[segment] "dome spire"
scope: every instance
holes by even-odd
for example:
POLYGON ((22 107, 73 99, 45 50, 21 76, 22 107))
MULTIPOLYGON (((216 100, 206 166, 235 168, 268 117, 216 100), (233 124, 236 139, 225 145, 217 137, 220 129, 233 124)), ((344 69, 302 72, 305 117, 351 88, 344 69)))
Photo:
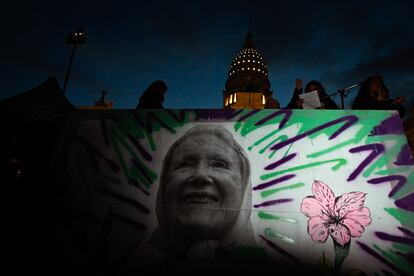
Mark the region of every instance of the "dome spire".
POLYGON ((223 108, 251 108, 255 109, 260 108, 264 108, 267 100, 272 96, 271 85, 268 76, 268 67, 264 59, 261 54, 256 48, 253 42, 252 27, 252 10, 249 0, 249 21, 247 33, 245 37, 245 41, 242 47, 238 53, 233 59, 229 67, 228 76, 223 93, 223 108))
POLYGON ((248 48, 255 48, 253 41, 253 36, 251 31, 252 19, 252 11, 250 7, 249 14, 249 20, 248 31, 246 35, 246 39, 244 45, 243 44, 243 49, 248 48))

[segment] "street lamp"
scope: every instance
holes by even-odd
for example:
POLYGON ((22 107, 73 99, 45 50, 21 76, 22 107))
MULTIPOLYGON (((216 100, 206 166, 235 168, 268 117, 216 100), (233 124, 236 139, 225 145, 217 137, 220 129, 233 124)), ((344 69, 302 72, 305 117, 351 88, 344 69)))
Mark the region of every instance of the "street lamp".
POLYGON ((76 45, 81 44, 85 44, 86 40, 86 36, 83 28, 77 28, 75 32, 71 33, 66 39, 66 44, 73 45, 72 51, 69 62, 68 68, 67 70, 63 88, 63 94, 65 94, 66 89, 69 76, 74 56, 76 47, 76 45))

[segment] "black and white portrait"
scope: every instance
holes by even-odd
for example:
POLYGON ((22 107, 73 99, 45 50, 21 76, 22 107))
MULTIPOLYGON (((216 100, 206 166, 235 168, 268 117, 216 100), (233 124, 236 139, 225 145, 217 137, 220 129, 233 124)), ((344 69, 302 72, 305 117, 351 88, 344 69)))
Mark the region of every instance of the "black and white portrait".
POLYGON ((247 156, 242 148, 233 137, 231 133, 222 126, 218 125, 198 125, 185 132, 169 149, 164 159, 156 202, 156 210, 159 226, 154 235, 152 240, 155 247, 167 256, 178 258, 190 259, 196 257, 214 258, 219 250, 229 250, 235 246, 254 246, 255 242, 250 217, 252 199, 251 194, 250 165, 247 156))

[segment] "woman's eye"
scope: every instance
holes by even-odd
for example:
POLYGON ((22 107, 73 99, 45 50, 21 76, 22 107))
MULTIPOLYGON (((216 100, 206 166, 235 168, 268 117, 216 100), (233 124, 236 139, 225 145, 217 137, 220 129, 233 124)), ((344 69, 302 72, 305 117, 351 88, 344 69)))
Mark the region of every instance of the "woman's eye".
POLYGON ((178 163, 175 167, 175 169, 178 169, 190 167, 192 164, 193 163, 186 161, 185 161, 178 163))
POLYGON ((212 162, 211 165, 216 168, 228 168, 228 166, 227 162, 219 160, 216 160, 212 162))

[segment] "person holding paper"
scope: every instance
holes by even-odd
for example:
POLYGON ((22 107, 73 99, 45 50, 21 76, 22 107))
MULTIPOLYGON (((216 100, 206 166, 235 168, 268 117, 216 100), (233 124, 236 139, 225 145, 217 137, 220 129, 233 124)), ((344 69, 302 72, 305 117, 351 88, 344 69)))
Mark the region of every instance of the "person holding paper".
POLYGON ((291 109, 301 109, 305 108, 310 109, 308 108, 317 109, 338 109, 337 105, 326 93, 324 88, 321 83, 315 80, 311 81, 307 84, 305 88, 305 92, 303 94, 302 83, 302 79, 296 79, 296 84, 294 92, 292 97, 289 103, 286 108, 291 109), (313 94, 305 95, 309 93, 313 94))

